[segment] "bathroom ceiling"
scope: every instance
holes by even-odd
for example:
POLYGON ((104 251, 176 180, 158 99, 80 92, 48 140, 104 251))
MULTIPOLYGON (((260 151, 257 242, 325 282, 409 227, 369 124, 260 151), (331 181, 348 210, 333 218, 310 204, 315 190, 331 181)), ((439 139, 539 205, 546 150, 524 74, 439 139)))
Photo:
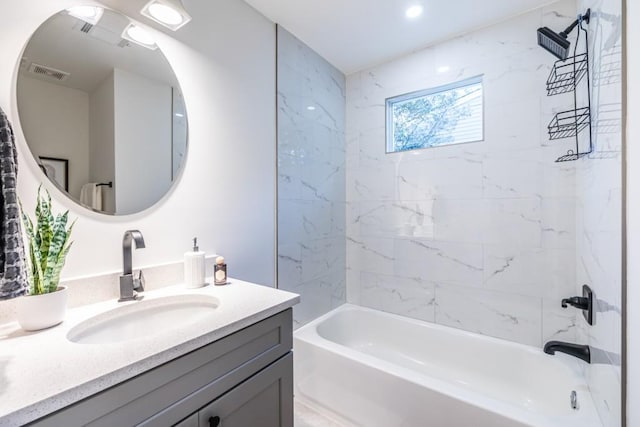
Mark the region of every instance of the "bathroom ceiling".
POLYGON ((555 0, 345 0, 244 0, 273 21, 280 24, 346 74, 365 69, 446 39, 493 24, 542 6, 557 2, 555 0), (423 15, 410 21, 404 16, 407 7, 420 3, 424 9, 423 15))
POLYGON ((176 80, 171 68, 162 54, 125 41, 121 37, 122 30, 129 24, 129 19, 117 13, 105 13, 97 25, 87 29, 83 21, 62 12, 53 16, 34 33, 25 51, 20 72, 27 76, 34 77, 27 69, 33 63, 63 71, 70 74, 65 81, 53 81, 45 77, 45 81, 88 92, 92 92, 116 68, 136 73, 157 81, 177 86, 176 80))

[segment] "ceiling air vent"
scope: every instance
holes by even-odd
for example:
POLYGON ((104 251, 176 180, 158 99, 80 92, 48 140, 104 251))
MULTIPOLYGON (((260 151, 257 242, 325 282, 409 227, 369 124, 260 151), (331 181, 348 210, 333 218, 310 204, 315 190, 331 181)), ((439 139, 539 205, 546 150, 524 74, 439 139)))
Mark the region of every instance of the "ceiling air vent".
POLYGON ((64 81, 69 77, 70 73, 45 66, 34 63, 33 62, 29 68, 29 73, 42 77, 58 81, 64 81))

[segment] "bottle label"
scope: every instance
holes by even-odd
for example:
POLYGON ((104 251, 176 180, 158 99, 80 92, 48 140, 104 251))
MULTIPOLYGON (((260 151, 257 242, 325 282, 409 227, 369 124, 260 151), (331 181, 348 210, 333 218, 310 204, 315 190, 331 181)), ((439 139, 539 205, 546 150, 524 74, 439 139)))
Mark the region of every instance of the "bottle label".
POLYGON ((219 282, 226 280, 225 274, 224 270, 218 270, 215 274, 215 279, 218 283, 219 282))

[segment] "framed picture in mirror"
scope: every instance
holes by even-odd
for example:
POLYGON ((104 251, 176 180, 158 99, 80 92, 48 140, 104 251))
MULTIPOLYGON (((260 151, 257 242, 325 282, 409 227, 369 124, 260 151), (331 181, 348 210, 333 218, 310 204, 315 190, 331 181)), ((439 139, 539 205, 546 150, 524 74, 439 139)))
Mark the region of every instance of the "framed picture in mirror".
POLYGON ((57 158, 40 156, 40 167, 47 177, 59 185, 59 187, 68 192, 69 191, 68 176, 68 159, 57 158))

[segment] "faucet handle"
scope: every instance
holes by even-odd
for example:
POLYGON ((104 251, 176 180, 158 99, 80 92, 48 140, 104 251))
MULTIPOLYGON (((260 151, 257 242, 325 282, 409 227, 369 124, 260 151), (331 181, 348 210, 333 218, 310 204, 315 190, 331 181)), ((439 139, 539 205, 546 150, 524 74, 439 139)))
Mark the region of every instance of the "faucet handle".
POLYGON ((570 305, 582 311, 583 315, 585 319, 589 325, 594 325, 594 297, 593 292, 588 285, 583 285, 582 290, 582 296, 576 296, 568 298, 561 299, 561 307, 566 308, 570 305))
POLYGON ((139 270, 138 273, 137 277, 134 277, 133 282, 133 289, 139 292, 143 292, 144 291, 145 279, 142 270, 139 270))
POLYGON ((583 310, 587 310, 589 302, 588 298, 575 296, 575 297, 568 298, 562 299, 561 304, 562 308, 567 308, 569 304, 570 305, 579 309, 583 310))

